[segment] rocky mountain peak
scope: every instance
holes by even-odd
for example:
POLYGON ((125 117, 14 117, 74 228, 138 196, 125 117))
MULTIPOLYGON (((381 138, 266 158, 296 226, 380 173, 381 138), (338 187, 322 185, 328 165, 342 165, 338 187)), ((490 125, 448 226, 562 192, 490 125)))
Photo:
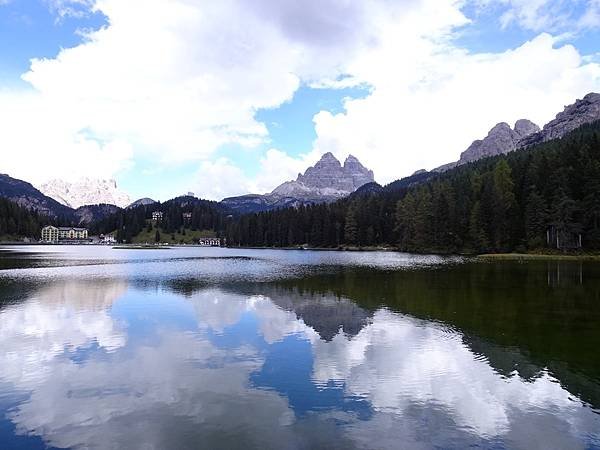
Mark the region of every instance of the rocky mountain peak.
POLYGON ((489 131, 488 136, 491 135, 495 135, 500 134, 509 133, 513 130, 512 129, 508 123, 504 122, 501 122, 497 124, 489 131))
POLYGON ((546 124, 542 130, 525 138, 519 143, 519 147, 524 147, 554 139, 561 138, 567 134, 583 125, 591 123, 600 120, 600 93, 589 93, 581 99, 576 100, 573 104, 566 106, 563 111, 558 114, 555 119, 546 124))
POLYGON ((332 153, 326 152, 314 166, 308 168, 303 174, 299 174, 296 180, 288 181, 275 188, 271 193, 264 195, 248 195, 223 199, 221 203, 233 210, 243 212, 255 212, 287 207, 297 207, 304 204, 312 204, 333 201, 351 194, 361 187, 374 182, 374 176, 372 171, 364 167, 357 158, 351 155, 347 157, 343 165, 332 153))
POLYGON ((368 171, 360 162, 357 158, 352 155, 349 155, 345 160, 343 166, 343 168, 347 170, 351 170, 368 171))
POLYGON ((529 120, 525 119, 519 119, 515 124, 514 131, 522 138, 526 137, 540 131, 540 127, 536 124, 529 120))
POLYGON ((515 129, 511 128, 506 122, 502 122, 495 125, 484 139, 474 141, 468 149, 461 154, 458 165, 468 163, 486 157, 494 156, 500 154, 505 154, 515 150, 519 147, 519 142, 523 139, 538 131, 539 127, 532 122, 526 119, 520 119, 515 124, 515 129))
POLYGON ((54 199, 64 205, 75 209, 85 205, 107 204, 122 207, 129 205, 131 201, 128 195, 118 189, 115 179, 98 179, 83 177, 74 182, 70 182, 58 179, 51 180, 39 186, 39 190, 46 195, 54 199))
POLYGON ((330 152, 327 152, 322 155, 321 159, 317 162, 317 165, 321 163, 335 163, 339 164, 340 163, 334 155, 330 152))
POLYGON ((314 171, 331 170, 338 170, 342 168, 340 161, 330 152, 326 152, 328 153, 323 154, 319 161, 312 167, 309 167, 305 173, 306 174, 314 171))
POLYGON ((354 156, 350 154, 345 160, 344 162, 344 166, 348 164, 358 164, 362 166, 362 165, 358 159, 354 156))
POLYGON ((459 161, 444 165, 432 170, 436 172, 443 172, 463 164, 483 158, 506 153, 519 149, 551 140, 560 138, 586 124, 600 121, 600 94, 592 92, 577 100, 572 104, 565 107, 563 111, 556 115, 556 118, 548 123, 540 130, 539 126, 527 119, 520 119, 515 124, 514 129, 504 122, 495 125, 484 139, 474 141, 461 155, 459 161))
POLYGON ((294 181, 290 181, 282 184, 273 191, 272 195, 295 197, 300 199, 325 197, 330 198, 339 198, 350 194, 363 185, 374 181, 373 172, 364 167, 357 158, 351 155, 345 160, 344 165, 331 153, 327 151, 314 166, 310 167, 294 181))
POLYGON ((343 168, 346 173, 352 177, 354 189, 355 190, 364 185, 370 183, 374 181, 374 173, 370 170, 363 166, 357 158, 352 155, 349 155, 344 162, 343 168))

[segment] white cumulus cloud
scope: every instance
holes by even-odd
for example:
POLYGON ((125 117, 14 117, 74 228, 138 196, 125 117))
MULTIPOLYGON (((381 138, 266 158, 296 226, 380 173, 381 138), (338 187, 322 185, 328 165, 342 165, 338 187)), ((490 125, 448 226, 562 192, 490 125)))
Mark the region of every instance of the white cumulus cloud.
POLYGON ((388 46, 357 60, 356 72, 362 80, 374 86, 373 93, 366 98, 346 101, 346 111, 336 114, 323 110, 315 117, 317 135, 315 149, 321 152, 331 151, 340 156, 349 152, 355 155, 369 167, 374 169, 378 182, 389 182, 423 168, 429 169, 457 159, 473 140, 484 137, 493 125, 502 121, 512 123, 521 118, 528 118, 542 125, 548 121, 567 104, 600 87, 600 64, 584 61, 576 48, 570 45, 557 45, 555 37, 544 33, 514 49, 499 53, 475 54, 450 46, 443 47, 425 38, 412 37, 413 47, 405 43, 414 35, 392 27, 388 46))
MULTIPOLYGON (((468 2, 456 0, 423 0, 355 2, 344 0, 307 1, 225 0, 217 2, 178 0, 49 0, 49 4, 60 18, 94 12, 105 15, 107 24, 98 30, 83 32, 83 43, 60 50, 54 58, 33 58, 30 69, 22 76, 27 88, 0 88, 0 148, 3 172, 38 184, 50 178, 111 177, 128 168, 136 171, 136 161, 154 161, 168 178, 169 169, 191 164, 198 168, 197 175, 185 184, 199 196, 215 199, 250 192, 264 193, 294 176, 324 152, 331 151, 341 158, 352 152, 373 171, 381 183, 456 159, 471 141, 482 136, 497 122, 527 117, 541 124, 577 97, 600 88, 600 65, 573 48, 544 33, 514 49, 498 53, 472 53, 457 45, 457 33, 470 22, 462 10, 468 2), (302 157, 291 157, 282 149, 261 150, 271 144, 266 126, 255 118, 257 110, 281 106, 303 84, 325 86, 359 85, 371 88, 365 99, 346 100, 344 113, 319 112, 314 119, 318 138, 302 157), (236 157, 223 158, 218 151, 231 143, 260 157, 260 170, 253 175, 236 157)), ((549 1, 523 2, 495 1, 506 9, 502 21, 541 31, 555 26, 544 21, 549 1)), ((597 0, 591 0, 577 19, 589 29, 599 18, 597 0)), ((182 181, 173 179, 177 195, 182 181)), ((484 6, 493 2, 476 1, 484 6)))

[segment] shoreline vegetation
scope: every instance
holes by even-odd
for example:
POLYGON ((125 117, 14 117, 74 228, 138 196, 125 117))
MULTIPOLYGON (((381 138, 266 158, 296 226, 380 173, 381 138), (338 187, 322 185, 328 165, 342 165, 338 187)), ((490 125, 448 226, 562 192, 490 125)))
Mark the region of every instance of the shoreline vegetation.
POLYGON ((112 249, 117 250, 164 250, 171 249, 175 246, 155 245, 139 245, 134 244, 130 245, 124 245, 112 246, 112 249))
POLYGON ((521 262, 534 261, 593 261, 600 262, 600 254, 566 254, 544 253, 501 253, 497 254, 484 254, 475 256, 477 260, 490 262, 497 261, 517 261, 521 262))
POLYGON ((457 256, 482 261, 531 261, 554 260, 571 260, 600 261, 600 254, 579 253, 564 253, 548 252, 526 253, 499 253, 477 254, 455 253, 423 252, 407 252, 394 247, 350 247, 346 246, 335 248, 329 248, 302 246, 290 247, 256 247, 236 246, 231 248, 266 250, 295 250, 318 251, 337 251, 360 252, 388 252, 409 253, 417 255, 431 255, 449 257, 457 256))

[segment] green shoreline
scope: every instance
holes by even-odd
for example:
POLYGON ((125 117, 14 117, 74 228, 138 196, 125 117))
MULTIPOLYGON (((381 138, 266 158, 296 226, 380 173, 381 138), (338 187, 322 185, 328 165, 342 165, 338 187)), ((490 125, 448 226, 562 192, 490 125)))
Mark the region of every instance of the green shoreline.
POLYGON ((239 247, 226 247, 224 248, 239 249, 272 250, 295 250, 318 251, 383 252, 393 252, 423 255, 450 256, 459 256, 476 260, 487 261, 538 261, 549 260, 594 261, 600 261, 600 254, 568 254, 546 253, 508 253, 486 254, 450 253, 428 252, 406 252, 393 247, 342 247, 336 248, 314 247, 269 247, 241 246, 239 247))
POLYGON ((506 254, 484 254, 475 256, 477 260, 488 261, 600 261, 600 255, 587 254, 575 255, 545 254, 530 254, 508 253, 506 254))
POLYGON ((121 250, 161 250, 172 249, 174 246, 149 245, 138 245, 135 244, 131 245, 121 245, 113 246, 112 249, 121 250))

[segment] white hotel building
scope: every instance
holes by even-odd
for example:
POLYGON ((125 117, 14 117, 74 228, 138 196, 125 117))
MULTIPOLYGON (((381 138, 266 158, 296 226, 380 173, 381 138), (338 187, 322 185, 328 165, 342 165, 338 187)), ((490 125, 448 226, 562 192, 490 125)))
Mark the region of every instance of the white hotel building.
POLYGON ((61 227, 47 226, 42 229, 41 234, 41 239, 43 242, 54 243, 61 241, 71 241, 86 240, 88 237, 88 231, 86 228, 66 227, 61 227))

